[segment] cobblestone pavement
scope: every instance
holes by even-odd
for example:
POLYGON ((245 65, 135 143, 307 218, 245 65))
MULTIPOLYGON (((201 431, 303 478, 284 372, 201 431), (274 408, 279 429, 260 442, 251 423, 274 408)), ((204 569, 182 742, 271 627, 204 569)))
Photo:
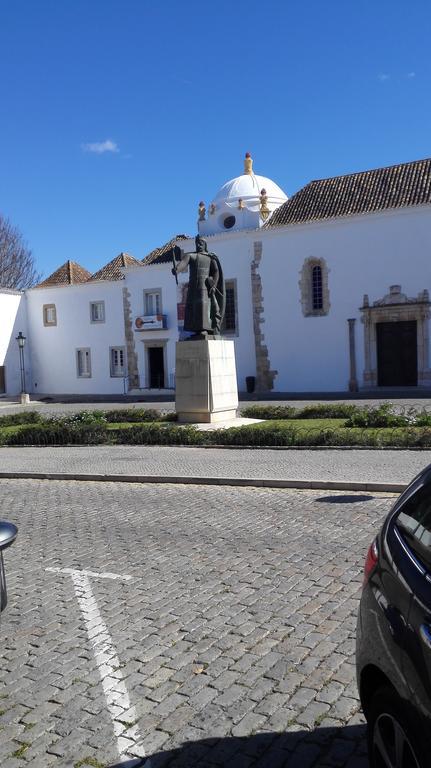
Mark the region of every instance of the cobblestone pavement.
POLYGON ((0 447, 0 472, 80 473, 181 477, 240 478, 247 479, 370 482, 406 483, 431 462, 431 451, 330 449, 310 450, 281 449, 238 449, 149 446, 78 446, 74 447, 37 448, 33 447, 0 447))
POLYGON ((19 525, 19 538, 5 555, 10 599, 0 628, 0 762, 2 768, 106 766, 119 763, 117 743, 130 759, 151 754, 151 767, 300 768, 366 768, 363 719, 360 713, 355 681, 354 648, 355 627, 365 551, 394 498, 279 490, 185 486, 4 480, 0 481, 1 515, 19 525), (111 574, 133 577, 128 580, 102 578, 111 574), (99 575, 76 574, 84 568, 99 575))

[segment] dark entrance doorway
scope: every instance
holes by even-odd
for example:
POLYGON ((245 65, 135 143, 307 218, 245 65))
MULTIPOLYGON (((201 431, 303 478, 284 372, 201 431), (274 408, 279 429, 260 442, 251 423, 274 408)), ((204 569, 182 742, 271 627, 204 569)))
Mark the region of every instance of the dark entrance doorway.
POLYGON ((163 345, 159 347, 148 347, 149 386, 153 389, 159 389, 164 388, 165 382, 164 359, 164 350, 163 345))
POLYGON ((0 366, 0 394, 4 394, 6 390, 5 385, 5 366, 0 366))
POLYGON ((417 386, 417 321, 401 321, 399 322, 384 322, 376 324, 377 339, 378 386, 417 386))

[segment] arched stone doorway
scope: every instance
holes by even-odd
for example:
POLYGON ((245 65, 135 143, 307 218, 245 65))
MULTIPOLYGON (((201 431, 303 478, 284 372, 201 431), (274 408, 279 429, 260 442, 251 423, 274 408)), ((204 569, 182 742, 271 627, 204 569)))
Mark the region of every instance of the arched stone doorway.
POLYGON ((430 306, 428 289, 423 290, 414 298, 409 298, 401 292, 401 285, 392 285, 387 295, 370 305, 368 295, 364 295, 363 305, 361 309, 364 328, 365 357, 364 380, 364 387, 386 387, 431 386, 431 372, 429 368, 429 328, 430 306))

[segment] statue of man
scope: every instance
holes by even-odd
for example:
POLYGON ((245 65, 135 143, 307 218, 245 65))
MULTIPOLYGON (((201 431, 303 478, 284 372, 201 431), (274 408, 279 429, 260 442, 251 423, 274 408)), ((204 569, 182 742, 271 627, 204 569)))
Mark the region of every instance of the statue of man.
POLYGON ((178 272, 184 271, 189 267, 189 280, 184 321, 184 330, 192 332, 198 337, 219 336, 225 309, 225 289, 222 269, 218 258, 215 253, 208 252, 206 242, 199 234, 195 239, 196 252, 181 253, 181 259, 177 262, 174 257, 174 266, 171 272, 176 276, 178 272))

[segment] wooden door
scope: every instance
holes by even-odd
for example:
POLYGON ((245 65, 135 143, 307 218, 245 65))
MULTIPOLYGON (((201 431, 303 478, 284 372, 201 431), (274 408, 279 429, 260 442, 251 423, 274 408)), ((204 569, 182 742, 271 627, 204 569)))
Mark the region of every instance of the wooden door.
POLYGON ((377 339, 378 386, 417 386, 417 321, 402 321, 400 322, 384 322, 376 324, 377 339))

